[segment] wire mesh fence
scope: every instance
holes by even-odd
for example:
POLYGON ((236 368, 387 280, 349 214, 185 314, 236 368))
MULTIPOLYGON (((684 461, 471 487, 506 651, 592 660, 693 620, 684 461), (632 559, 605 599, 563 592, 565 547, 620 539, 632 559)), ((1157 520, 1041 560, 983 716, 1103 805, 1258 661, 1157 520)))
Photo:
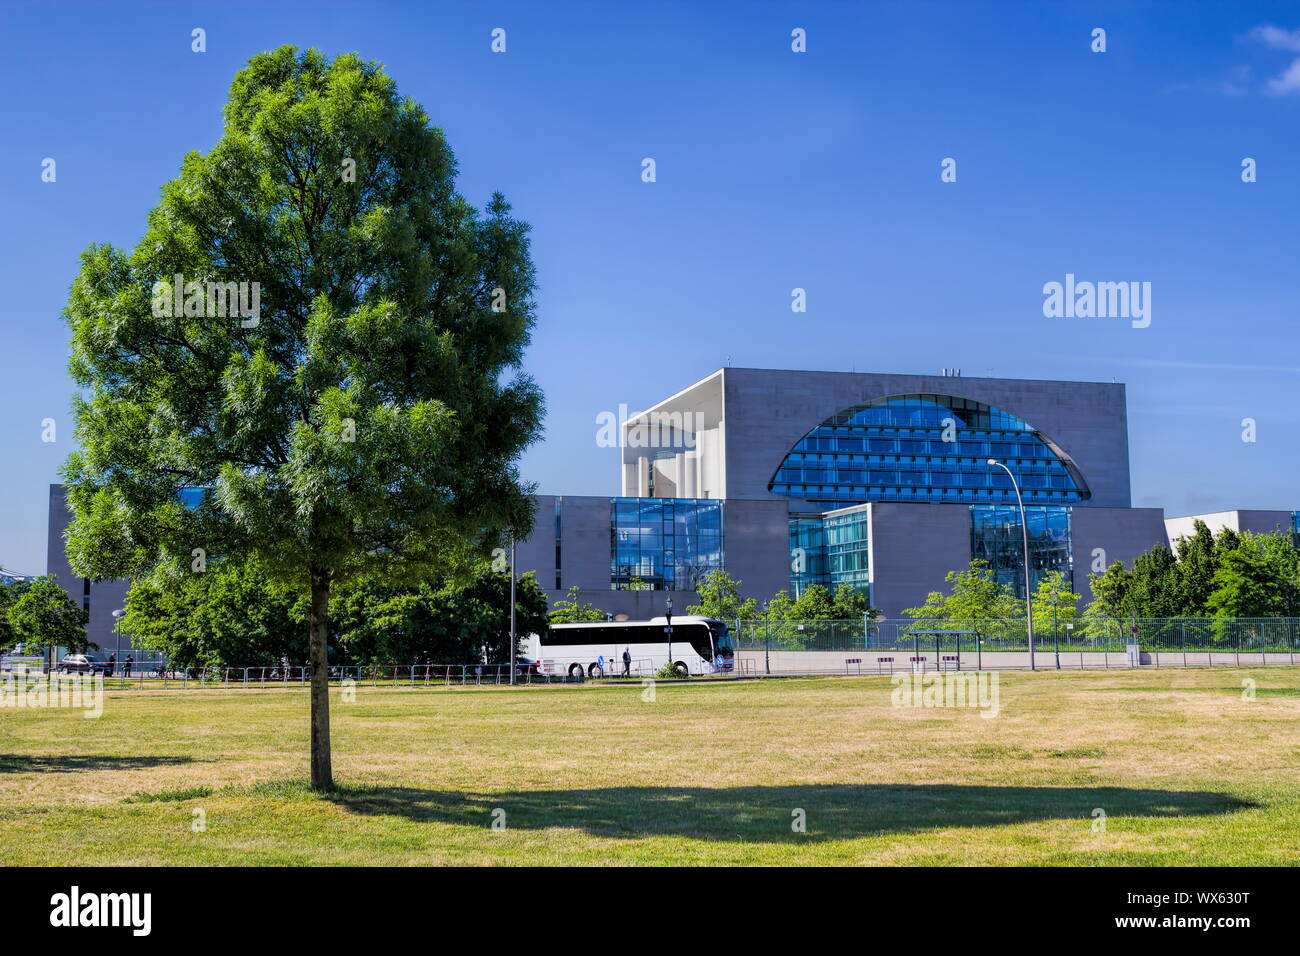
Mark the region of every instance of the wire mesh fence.
MULTIPOLYGON (((735 621, 733 639, 738 650, 831 651, 906 650, 920 643, 942 649, 972 648, 977 644, 988 650, 1028 651, 1028 627, 1025 618, 1016 619, 742 620, 735 621)), ((1228 654, 1252 653, 1289 654, 1300 651, 1300 618, 1084 618, 1056 620, 1034 620, 1035 648, 1122 653, 1135 644, 1144 652, 1184 650, 1228 654)))

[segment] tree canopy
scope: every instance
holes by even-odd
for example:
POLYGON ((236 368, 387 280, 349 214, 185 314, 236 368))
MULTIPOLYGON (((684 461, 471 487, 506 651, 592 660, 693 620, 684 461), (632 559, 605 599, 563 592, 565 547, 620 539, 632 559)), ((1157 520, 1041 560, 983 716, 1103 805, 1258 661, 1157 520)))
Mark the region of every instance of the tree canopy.
POLYGON ((1284 533, 1258 533, 1228 529, 1212 534, 1204 522, 1197 520, 1191 535, 1179 538, 1173 551, 1160 544, 1135 559, 1130 569, 1115 561, 1102 574, 1089 577, 1094 597, 1084 616, 1091 618, 1263 617, 1300 616, 1300 551, 1284 533))
POLYGON ((53 575, 45 575, 32 580, 8 609, 7 615, 10 632, 16 642, 48 648, 63 646, 74 652, 83 652, 91 647, 86 631, 88 613, 57 582, 53 575))

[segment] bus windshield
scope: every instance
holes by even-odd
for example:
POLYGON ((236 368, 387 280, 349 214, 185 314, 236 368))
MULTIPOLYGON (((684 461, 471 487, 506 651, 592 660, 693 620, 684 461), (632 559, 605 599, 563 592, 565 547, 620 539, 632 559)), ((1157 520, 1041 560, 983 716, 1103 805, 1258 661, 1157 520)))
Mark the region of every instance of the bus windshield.
POLYGON ((727 626, 724 622, 713 621, 708 625, 713 639, 714 648, 718 656, 730 659, 733 655, 733 648, 731 636, 727 626))

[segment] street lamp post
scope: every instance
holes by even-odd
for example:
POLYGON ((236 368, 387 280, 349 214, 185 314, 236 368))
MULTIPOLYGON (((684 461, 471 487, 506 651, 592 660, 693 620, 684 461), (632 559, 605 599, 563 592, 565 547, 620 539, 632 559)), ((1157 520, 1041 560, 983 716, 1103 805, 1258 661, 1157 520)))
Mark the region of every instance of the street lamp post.
POLYGON ((667 625, 666 630, 668 637, 668 666, 671 667, 673 663, 672 656, 672 636, 673 632, 672 625, 672 609, 673 603, 670 595, 666 601, 666 615, 667 625))
POLYGON ((764 610, 765 632, 765 674, 770 675, 770 599, 766 605, 764 610))
POLYGON ((994 458, 989 458, 987 464, 1000 467, 1009 475, 1014 490, 1021 518, 1027 626, 1030 669, 1036 671, 1034 632, 1033 628, 1031 575, 1026 517, 1021 493, 1015 476, 1005 464, 994 458))
POLYGON ((1055 668, 1060 670, 1059 645, 1059 632, 1057 618, 1057 604, 1058 592, 1054 590, 1051 593, 1053 616, 1053 632, 1055 647, 1055 668))
POLYGON ((114 670, 122 666, 121 647, 120 618, 124 613, 124 609, 116 609, 111 612, 114 621, 114 625, 116 641, 116 662, 114 670))

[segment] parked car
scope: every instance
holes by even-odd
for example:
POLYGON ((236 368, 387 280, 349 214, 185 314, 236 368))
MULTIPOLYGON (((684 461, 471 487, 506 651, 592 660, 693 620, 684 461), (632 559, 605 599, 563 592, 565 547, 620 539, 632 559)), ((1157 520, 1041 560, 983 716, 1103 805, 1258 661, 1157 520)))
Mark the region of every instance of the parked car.
POLYGON ((57 672, 66 674, 79 673, 94 675, 108 673, 108 665, 103 661, 93 656, 81 654, 67 655, 61 660, 56 668, 57 672))

